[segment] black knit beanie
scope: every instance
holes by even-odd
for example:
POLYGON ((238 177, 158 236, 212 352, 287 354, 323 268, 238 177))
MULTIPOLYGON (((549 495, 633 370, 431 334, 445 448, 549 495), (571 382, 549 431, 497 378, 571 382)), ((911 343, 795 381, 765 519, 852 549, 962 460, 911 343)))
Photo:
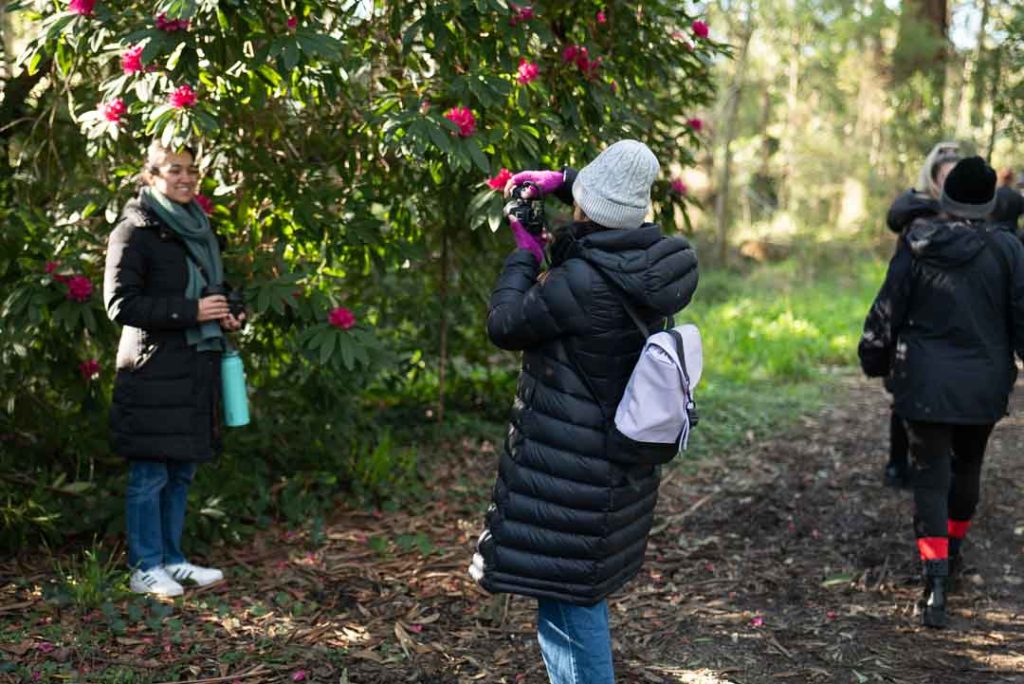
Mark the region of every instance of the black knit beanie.
POLYGON ((986 218, 993 210, 995 206, 996 173, 980 155, 963 159, 951 170, 944 183, 941 205, 944 211, 955 216, 968 219, 977 219, 986 218))

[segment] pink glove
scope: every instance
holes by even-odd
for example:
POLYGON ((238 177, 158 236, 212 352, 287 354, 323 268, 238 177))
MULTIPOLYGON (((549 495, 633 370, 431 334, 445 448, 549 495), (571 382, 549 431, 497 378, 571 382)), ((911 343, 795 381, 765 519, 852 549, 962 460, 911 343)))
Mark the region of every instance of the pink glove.
POLYGON ((529 250, 536 259, 538 264, 542 262, 544 257, 544 240, 539 236, 535 236, 526 231, 519 221, 515 219, 510 219, 510 226, 514 236, 517 248, 529 250))
POLYGON ((562 171, 523 171, 513 175, 507 187, 509 189, 527 182, 531 182, 537 185, 543 194, 549 194, 559 189, 562 185, 564 181, 564 175, 562 171))

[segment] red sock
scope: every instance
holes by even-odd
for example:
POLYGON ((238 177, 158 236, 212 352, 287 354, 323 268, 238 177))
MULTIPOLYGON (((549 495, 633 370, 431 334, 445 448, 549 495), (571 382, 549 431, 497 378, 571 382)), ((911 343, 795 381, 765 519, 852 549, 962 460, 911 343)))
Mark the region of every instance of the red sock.
POLYGON ((971 525, 971 520, 966 520, 962 521, 949 519, 947 525, 948 537, 954 539, 963 539, 966 535, 971 525))
POLYGON ((937 560, 944 560, 948 559, 948 555, 949 541, 948 537, 921 537, 916 540, 922 561, 937 560))

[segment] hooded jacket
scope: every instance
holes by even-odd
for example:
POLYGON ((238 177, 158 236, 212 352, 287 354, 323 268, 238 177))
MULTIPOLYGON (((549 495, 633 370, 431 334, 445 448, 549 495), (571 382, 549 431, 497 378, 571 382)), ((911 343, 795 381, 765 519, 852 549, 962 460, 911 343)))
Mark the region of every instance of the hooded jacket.
POLYGON ((630 454, 609 450, 606 441, 607 428, 645 342, 609 283, 594 268, 600 268, 647 322, 655 326, 688 304, 697 286, 697 258, 686 239, 663 236, 657 226, 649 223, 635 229, 602 229, 592 224, 573 224, 552 244, 552 268, 538 280, 539 266, 528 251, 518 250, 507 259, 492 295, 487 325, 490 338, 500 348, 524 351, 523 364, 493 495, 471 572, 486 590, 558 599, 582 605, 593 605, 626 583, 641 567, 660 481, 660 466, 633 462, 630 454))
POLYGON ((1024 249, 1011 233, 980 223, 950 217, 915 221, 900 240, 881 289, 868 314, 858 351, 863 369, 868 376, 890 376, 895 412, 906 420, 953 424, 992 424, 1006 414, 1007 401, 1017 374, 1012 353, 1024 353, 1024 249))

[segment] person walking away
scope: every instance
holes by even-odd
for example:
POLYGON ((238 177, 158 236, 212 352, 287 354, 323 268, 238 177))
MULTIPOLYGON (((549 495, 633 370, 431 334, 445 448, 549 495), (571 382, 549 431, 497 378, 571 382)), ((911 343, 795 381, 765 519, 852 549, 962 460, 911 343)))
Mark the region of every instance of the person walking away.
MULTIPOLYGON (((903 193, 895 200, 887 213, 887 227, 898 235, 902 234, 915 219, 936 216, 940 211, 939 202, 945 178, 960 159, 958 142, 941 142, 934 146, 923 163, 915 187, 903 193)), ((904 422, 893 409, 890 413, 890 440, 889 459, 884 470, 883 481, 887 486, 901 488, 909 486, 909 444, 904 422)), ((886 389, 891 393, 890 380, 885 380, 886 389)))
POLYGON ((1019 234, 1021 216, 1024 215, 1024 197, 1015 186, 1015 174, 1012 169, 1006 168, 999 172, 999 185, 996 192, 996 206, 989 219, 992 223, 997 224, 1015 235, 1019 234))
POLYGON ((125 205, 120 219, 108 240, 103 294, 109 317, 122 326, 110 419, 112 448, 130 464, 125 508, 131 591, 162 596, 177 596, 183 592, 182 581, 204 586, 223 579, 221 570, 194 565, 185 559, 181 546, 188 491, 198 463, 212 461, 221 452, 220 361, 226 332, 238 330, 246 315, 232 316, 224 294, 204 295, 208 288, 224 292, 220 247, 203 210, 195 200, 198 175, 194 152, 189 148, 173 149, 155 142, 148 148, 139 194, 125 205))
POLYGON ((959 567, 963 543, 978 503, 982 463, 988 439, 995 423, 1006 414, 1008 401, 1017 373, 1013 355, 1024 355, 1024 246, 1006 231, 985 223, 995 205, 996 173, 978 156, 959 162, 944 182, 940 216, 916 220, 901 238, 883 284, 866 319, 858 351, 863 371, 871 377, 891 376, 896 411, 906 422, 909 435, 915 510, 913 522, 924 581, 921 621, 927 627, 945 627, 947 580, 959 567))
POLYGON ((550 267, 542 273, 543 241, 511 221, 518 248, 506 261, 492 294, 487 324, 489 338, 500 348, 523 352, 522 370, 484 529, 469 571, 487 592, 524 595, 538 601, 538 638, 550 681, 554 684, 609 684, 614 681, 607 597, 628 582, 641 568, 660 482, 660 465, 608 447, 605 434, 646 340, 623 305, 624 297, 646 325, 656 329, 690 302, 698 282, 697 257, 685 238, 664 236, 657 225, 646 223, 652 185, 661 169, 649 147, 633 139, 614 143, 578 173, 543 171, 516 173, 510 187, 532 181, 542 191, 574 202, 574 223, 557 232, 550 247, 550 267))

